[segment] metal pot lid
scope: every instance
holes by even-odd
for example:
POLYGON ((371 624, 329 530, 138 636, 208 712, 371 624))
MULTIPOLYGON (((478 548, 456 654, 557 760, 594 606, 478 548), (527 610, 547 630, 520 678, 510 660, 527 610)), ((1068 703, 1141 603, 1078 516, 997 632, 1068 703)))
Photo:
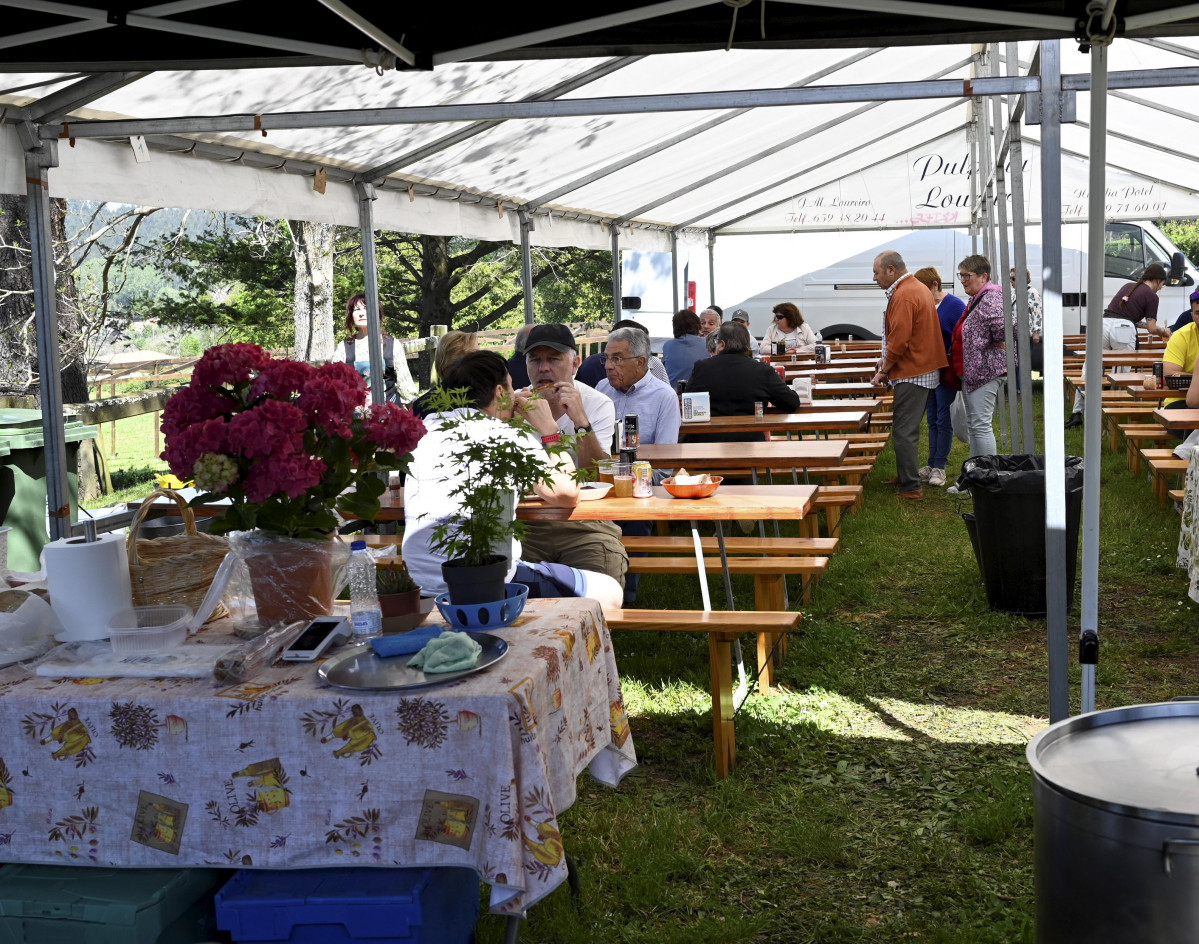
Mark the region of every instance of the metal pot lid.
POLYGON ((1035 774, 1046 784, 1087 804, 1127 815, 1187 825, 1199 825, 1199 702, 1168 702, 1113 709, 1065 719, 1036 734, 1025 752, 1035 774))

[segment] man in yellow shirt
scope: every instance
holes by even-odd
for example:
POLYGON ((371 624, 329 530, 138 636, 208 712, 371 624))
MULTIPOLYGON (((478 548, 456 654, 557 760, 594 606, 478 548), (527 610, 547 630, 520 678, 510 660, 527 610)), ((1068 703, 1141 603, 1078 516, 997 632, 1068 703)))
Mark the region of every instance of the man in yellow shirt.
MULTIPOLYGON (((1172 334, 1163 355, 1163 372, 1165 376, 1194 373, 1196 362, 1199 357, 1199 327, 1193 321, 1172 334)), ((1179 397, 1163 400, 1163 408, 1185 408, 1185 392, 1179 397)))

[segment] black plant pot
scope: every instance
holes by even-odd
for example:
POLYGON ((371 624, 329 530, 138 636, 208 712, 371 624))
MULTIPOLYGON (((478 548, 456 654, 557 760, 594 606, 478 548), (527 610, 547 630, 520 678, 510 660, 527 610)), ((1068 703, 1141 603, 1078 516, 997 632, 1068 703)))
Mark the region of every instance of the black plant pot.
POLYGON ((442 573, 448 589, 450 601, 457 605, 489 603, 505 600, 505 584, 509 562, 507 556, 491 555, 483 565, 470 565, 460 558, 442 563, 442 573))

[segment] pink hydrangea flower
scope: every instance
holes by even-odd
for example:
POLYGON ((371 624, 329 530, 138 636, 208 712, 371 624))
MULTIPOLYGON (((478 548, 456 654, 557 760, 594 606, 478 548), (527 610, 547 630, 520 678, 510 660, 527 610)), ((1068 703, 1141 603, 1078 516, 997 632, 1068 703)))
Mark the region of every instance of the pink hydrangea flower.
POLYGON ((213 386, 232 385, 249 380, 254 372, 263 368, 270 362, 270 355, 257 344, 235 343, 215 346, 208 349, 197 363, 192 376, 192 384, 200 386, 213 386))
POLYGON ((238 454, 246 458, 264 458, 274 455, 290 455, 304 451, 303 434, 308 425, 303 411, 295 405, 278 400, 266 399, 247 411, 235 415, 229 424, 228 435, 229 446, 238 454))
POLYGON ((290 360, 273 360, 263 368, 251 383, 250 392, 251 400, 264 396, 282 400, 289 400, 294 396, 302 392, 305 386, 316 374, 316 369, 307 363, 290 360))
POLYGON ((365 434, 368 440, 383 449, 398 454, 406 453, 412 451, 426 432, 425 424, 411 412, 392 403, 372 404, 364 425, 365 434))
POLYGON ((293 499, 302 497, 307 491, 320 483, 327 466, 322 460, 302 455, 274 455, 253 465, 246 477, 244 488, 247 499, 252 502, 263 502, 275 494, 282 493, 293 499))
POLYGON ((193 384, 173 394, 164 407, 161 426, 163 434, 168 438, 201 422, 223 416, 231 411, 233 404, 229 398, 210 388, 193 384))
POLYGON ((193 478, 193 469, 197 460, 206 453, 220 453, 226 451, 228 440, 227 436, 229 426, 222 417, 197 423, 167 438, 167 445, 161 457, 169 463, 172 473, 181 479, 193 478))
POLYGON ((317 369, 304 388, 296 404, 306 415, 310 424, 315 427, 324 427, 329 434, 348 439, 352 436, 351 422, 354 410, 365 402, 366 389, 364 380, 351 366, 343 363, 328 363, 317 369), (332 367, 346 368, 348 374, 344 371, 328 371, 332 367))

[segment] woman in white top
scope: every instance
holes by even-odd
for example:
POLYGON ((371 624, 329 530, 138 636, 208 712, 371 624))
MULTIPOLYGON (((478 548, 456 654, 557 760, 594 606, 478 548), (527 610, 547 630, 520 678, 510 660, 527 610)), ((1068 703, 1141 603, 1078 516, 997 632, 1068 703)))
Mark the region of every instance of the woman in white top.
POLYGON ((795 351, 809 353, 813 351, 817 342, 816 334, 810 326, 806 324, 800 311, 793 303, 784 302, 775 306, 773 310, 774 319, 759 344, 760 353, 766 355, 775 354, 775 344, 780 341, 785 342, 787 352, 795 351))

